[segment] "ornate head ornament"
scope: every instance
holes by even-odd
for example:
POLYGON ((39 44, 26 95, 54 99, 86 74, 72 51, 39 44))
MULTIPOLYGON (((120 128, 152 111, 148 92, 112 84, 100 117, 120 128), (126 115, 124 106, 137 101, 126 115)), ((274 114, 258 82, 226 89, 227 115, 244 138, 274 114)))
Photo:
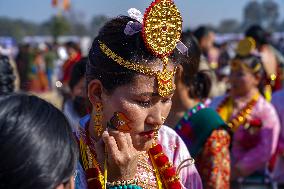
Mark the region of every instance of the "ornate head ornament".
MULTIPOLYGON (((256 51, 256 44, 255 40, 251 37, 247 37, 242 40, 240 40, 237 46, 236 50, 236 54, 240 56, 241 57, 245 58, 251 55, 259 56, 256 51)), ((239 68, 241 67, 254 73, 258 72, 261 68, 261 64, 257 64, 253 67, 255 68, 251 68, 247 65, 240 59, 235 59, 237 60, 233 60, 231 64, 231 68, 234 70, 239 68)))
POLYGON ((253 53, 253 52, 256 48, 256 44, 255 40, 251 37, 248 37, 244 39, 239 41, 238 45, 237 46, 236 53, 241 56, 247 56, 253 53))
MULTIPOLYGON (((158 81, 158 92, 160 96, 164 97, 170 94, 174 90, 173 83, 173 78, 177 68, 171 71, 167 69, 168 61, 168 57, 177 46, 182 32, 182 19, 181 15, 179 11, 175 5, 172 0, 155 0, 146 10, 144 16, 142 26, 142 33, 145 44, 152 53, 163 61, 163 66, 162 71, 157 71, 153 70, 149 67, 139 64, 131 62, 125 60, 106 46, 103 42, 99 41, 100 49, 110 58, 116 62, 120 65, 128 69, 147 75, 156 77, 158 81)), ((137 28, 139 32, 139 26, 135 26, 133 22, 126 25, 125 33, 131 35, 137 32, 137 28)), ((140 18, 136 21, 142 20, 141 16, 135 15, 140 18)))

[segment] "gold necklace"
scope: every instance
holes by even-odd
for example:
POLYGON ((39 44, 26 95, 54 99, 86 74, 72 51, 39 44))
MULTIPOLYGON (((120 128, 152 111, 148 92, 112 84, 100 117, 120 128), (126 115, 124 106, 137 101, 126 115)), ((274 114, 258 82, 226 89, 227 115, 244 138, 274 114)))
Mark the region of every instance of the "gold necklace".
POLYGON ((242 125, 247 121, 247 117, 251 114, 252 110, 253 106, 254 107, 258 100, 260 95, 259 93, 256 93, 252 98, 236 115, 232 117, 233 109, 233 101, 232 97, 228 96, 222 101, 216 110, 222 118, 228 125, 229 128, 234 132, 242 125))
POLYGON ((147 152, 144 151, 140 153, 138 157, 138 170, 140 170, 138 176, 140 182, 140 186, 144 189, 156 189, 157 187, 156 182, 151 183, 151 178, 152 178, 156 179, 155 172, 152 166, 149 162, 149 156, 147 152), (147 175, 144 175, 145 174, 147 175))

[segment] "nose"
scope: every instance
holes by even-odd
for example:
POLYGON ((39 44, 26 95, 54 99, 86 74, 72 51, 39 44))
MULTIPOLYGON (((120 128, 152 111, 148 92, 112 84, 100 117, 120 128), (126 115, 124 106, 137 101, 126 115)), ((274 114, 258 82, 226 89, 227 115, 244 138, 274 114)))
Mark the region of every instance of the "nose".
POLYGON ((163 124, 165 120, 165 117, 162 116, 161 108, 157 107, 156 108, 152 108, 149 112, 149 113, 146 119, 146 124, 155 128, 158 126, 164 125, 163 124))

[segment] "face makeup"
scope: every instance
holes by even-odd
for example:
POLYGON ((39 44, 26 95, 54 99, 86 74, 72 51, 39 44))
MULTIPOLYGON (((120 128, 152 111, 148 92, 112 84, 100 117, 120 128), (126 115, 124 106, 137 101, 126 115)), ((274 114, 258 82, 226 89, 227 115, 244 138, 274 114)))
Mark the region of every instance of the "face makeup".
POLYGON ((123 113, 119 112, 115 112, 113 117, 111 118, 110 122, 107 123, 108 127, 112 129, 117 130, 121 132, 129 132, 131 129, 128 124, 130 121, 123 113))

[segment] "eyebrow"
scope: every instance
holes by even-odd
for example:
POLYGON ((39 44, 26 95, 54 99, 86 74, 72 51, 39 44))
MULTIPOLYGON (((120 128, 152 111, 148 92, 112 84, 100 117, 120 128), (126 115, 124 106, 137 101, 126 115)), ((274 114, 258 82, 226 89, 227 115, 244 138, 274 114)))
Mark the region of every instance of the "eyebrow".
MULTIPOLYGON (((152 96, 153 97, 160 96, 158 92, 144 92, 146 93, 141 93, 138 95, 145 96, 152 96)), ((174 90, 172 90, 169 94, 168 96, 172 95, 174 92, 174 90)))

